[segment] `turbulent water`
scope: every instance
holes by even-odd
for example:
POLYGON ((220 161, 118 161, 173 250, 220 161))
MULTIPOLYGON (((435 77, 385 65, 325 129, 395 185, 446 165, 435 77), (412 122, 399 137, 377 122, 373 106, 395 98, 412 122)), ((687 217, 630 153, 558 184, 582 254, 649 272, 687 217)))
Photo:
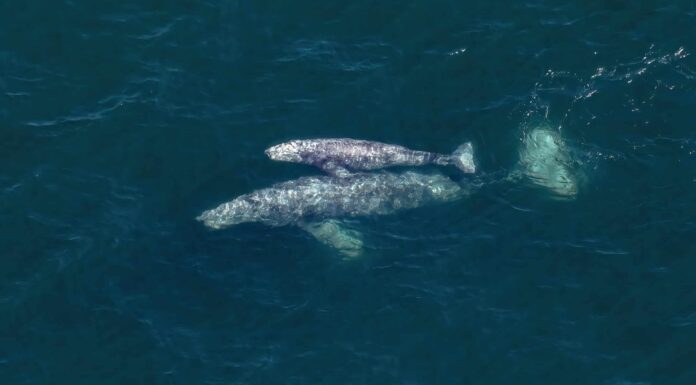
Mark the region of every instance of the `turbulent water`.
MULTIPOLYGON (((380 1, 76 1, 0 1, 0 305, 0 384, 555 384, 663 385, 696 383, 696 29, 696 4, 692 1, 380 1), (352 219, 363 235, 363 256, 348 261, 298 228, 244 224, 220 231, 208 230, 194 219, 203 211, 242 194, 320 171, 310 166, 270 161, 263 149, 293 138, 346 137, 381 141, 446 154, 468 140, 475 144, 478 189, 465 199, 385 216, 352 219), (523 176, 526 138, 541 126, 563 141, 563 162, 573 180, 573 193, 560 198, 549 185, 523 176)), ((449 167, 438 170, 454 179, 470 178, 449 167)))

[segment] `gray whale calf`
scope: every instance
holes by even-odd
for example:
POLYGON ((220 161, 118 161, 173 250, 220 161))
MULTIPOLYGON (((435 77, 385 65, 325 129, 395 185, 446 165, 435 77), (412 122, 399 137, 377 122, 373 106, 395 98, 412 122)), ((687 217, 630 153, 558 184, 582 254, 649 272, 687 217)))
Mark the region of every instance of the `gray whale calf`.
POLYGON ((350 171, 373 170, 393 166, 417 166, 429 164, 444 165, 452 165, 467 173, 474 173, 476 169, 473 156, 473 148, 470 142, 460 146, 450 155, 412 150, 402 146, 371 141, 342 138, 335 139, 321 139, 293 140, 273 146, 265 150, 266 155, 273 160, 313 165, 334 176, 345 177, 349 175, 350 171))
POLYGON ((341 178, 329 176, 308 176, 276 184, 238 197, 213 209, 204 212, 196 218, 212 229, 220 229, 246 222, 258 222, 271 226, 297 225, 305 230, 318 240, 337 249, 345 255, 354 256, 360 255, 362 251, 362 237, 359 232, 347 228, 340 219, 372 215, 387 215, 402 210, 417 208, 430 203, 453 201, 465 195, 466 191, 457 183, 442 174, 425 174, 410 171, 396 174, 382 171, 373 173, 357 173, 341 178))

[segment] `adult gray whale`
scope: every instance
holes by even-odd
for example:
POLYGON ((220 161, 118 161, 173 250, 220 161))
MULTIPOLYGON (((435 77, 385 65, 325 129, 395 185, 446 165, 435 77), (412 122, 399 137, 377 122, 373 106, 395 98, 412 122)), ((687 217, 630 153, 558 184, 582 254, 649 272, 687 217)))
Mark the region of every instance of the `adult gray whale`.
POLYGON ((196 218, 212 229, 220 229, 246 222, 258 222, 271 226, 297 225, 307 231, 318 240, 335 248, 345 255, 356 256, 362 253, 362 236, 356 231, 347 228, 341 219, 362 216, 391 214, 401 210, 417 208, 433 202, 446 202, 458 199, 466 194, 465 189, 449 178, 440 174, 426 174, 409 171, 397 174, 387 172, 365 173, 358 173, 339 178, 328 176, 310 176, 280 183, 238 197, 213 209, 204 212, 196 218))
POLYGON ((321 139, 293 140, 273 146, 265 150, 266 155, 273 160, 313 165, 334 176, 344 177, 351 175, 349 171, 372 170, 393 166, 417 166, 429 164, 444 165, 452 165, 467 173, 474 173, 476 169, 473 157, 473 148, 470 142, 460 146, 450 155, 412 150, 402 146, 371 141, 342 138, 334 139, 321 139))

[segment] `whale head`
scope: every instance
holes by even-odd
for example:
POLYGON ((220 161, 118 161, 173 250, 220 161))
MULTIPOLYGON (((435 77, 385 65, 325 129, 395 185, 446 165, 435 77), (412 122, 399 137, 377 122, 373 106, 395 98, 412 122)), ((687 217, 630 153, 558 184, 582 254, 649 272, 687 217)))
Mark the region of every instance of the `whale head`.
POLYGON ((213 209, 205 211, 200 215, 196 219, 208 227, 216 230, 228 227, 234 225, 246 222, 252 222, 257 220, 257 212, 256 205, 252 202, 244 197, 240 197, 232 201, 225 203, 213 209))
POLYGON ((291 142, 282 143, 271 147, 265 150, 265 154, 271 159, 276 161, 297 162, 302 162, 302 157, 300 153, 300 148, 295 141, 289 141, 291 142))

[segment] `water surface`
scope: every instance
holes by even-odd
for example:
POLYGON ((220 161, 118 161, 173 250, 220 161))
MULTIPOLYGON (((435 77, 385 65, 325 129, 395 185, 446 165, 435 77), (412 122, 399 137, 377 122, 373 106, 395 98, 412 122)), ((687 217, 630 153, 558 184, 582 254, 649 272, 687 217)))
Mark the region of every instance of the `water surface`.
POLYGON ((696 102, 696 6, 693 2, 561 1, 503 2, 473 1, 168 1, 74 1, 0 3, 0 225, 0 376, 3 384, 564 384, 658 385, 696 383, 696 246, 696 134, 693 127, 696 102), (475 143, 479 168, 484 175, 500 175, 515 169, 525 133, 543 124, 559 131, 571 149, 584 181, 575 200, 554 200, 548 190, 530 183, 489 182, 469 198, 449 204, 360 221, 368 247, 361 260, 347 261, 297 228, 246 225, 219 232, 208 231, 192 219, 202 211, 251 190, 319 171, 307 166, 270 162, 262 150, 287 139, 339 136, 378 140, 446 154, 468 139, 475 143))

